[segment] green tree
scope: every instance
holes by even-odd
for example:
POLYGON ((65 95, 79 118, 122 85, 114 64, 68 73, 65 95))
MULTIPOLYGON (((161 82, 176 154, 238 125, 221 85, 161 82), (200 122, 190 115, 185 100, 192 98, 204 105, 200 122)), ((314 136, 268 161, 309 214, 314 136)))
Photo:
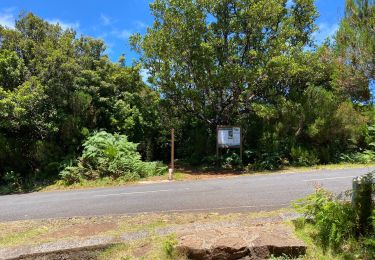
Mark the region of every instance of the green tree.
POLYGON ((345 15, 341 22, 336 36, 336 40, 338 57, 336 77, 337 85, 343 92, 353 99, 361 101, 368 101, 370 98, 370 91, 369 86, 375 82, 375 1, 371 0, 346 0, 345 5, 345 15))
POLYGON ((177 1, 157 0, 150 6, 155 19, 154 23, 145 36, 133 35, 132 40, 133 46, 143 54, 142 60, 152 76, 152 83, 160 89, 165 97, 170 101, 170 105, 178 108, 179 115, 186 114, 199 118, 212 128, 219 124, 233 123, 238 115, 250 111, 252 102, 256 100, 268 100, 273 94, 287 91, 288 86, 283 82, 271 87, 265 69, 274 59, 280 59, 301 49, 310 43, 310 36, 315 27, 313 22, 317 14, 312 0, 296 0, 290 7, 286 7, 286 0, 259 1, 247 0, 195 1, 181 0, 177 1))
POLYGON ((212 154, 215 146, 215 129, 218 124, 239 124, 243 127, 246 147, 251 148, 249 162, 269 159, 278 166, 289 162, 307 160, 296 157, 296 151, 311 150, 307 153, 300 152, 310 158, 316 158, 311 163, 332 161, 339 152, 358 142, 366 120, 357 110, 333 82, 336 69, 335 56, 330 45, 326 44, 315 48, 311 40, 311 34, 316 29, 315 20, 317 13, 313 0, 297 0, 288 5, 284 0, 260 1, 246 0, 196 1, 178 0, 157 0, 150 7, 155 18, 154 23, 143 38, 138 34, 132 36, 133 47, 141 53, 144 66, 150 71, 152 85, 161 92, 170 118, 177 117, 178 140, 184 148, 180 154, 187 157, 202 159, 202 155, 212 154))
POLYGON ((63 30, 59 25, 52 25, 31 13, 21 14, 14 29, 0 27, 0 175, 0 185, 13 178, 5 178, 7 172, 11 172, 20 177, 24 185, 35 178, 43 179, 58 175, 59 169, 66 160, 76 158, 82 149, 82 143, 92 131, 104 129, 110 132, 125 133, 131 141, 141 143, 141 151, 143 156, 153 160, 153 148, 160 130, 160 123, 158 111, 159 95, 149 88, 141 79, 139 65, 127 67, 124 62, 114 63, 104 54, 105 46, 104 41, 84 36, 77 37, 72 29, 63 30))

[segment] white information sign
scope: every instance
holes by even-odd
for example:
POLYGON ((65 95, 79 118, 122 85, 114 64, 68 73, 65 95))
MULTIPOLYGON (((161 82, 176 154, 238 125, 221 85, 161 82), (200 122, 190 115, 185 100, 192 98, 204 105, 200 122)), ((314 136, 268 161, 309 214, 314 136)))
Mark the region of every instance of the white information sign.
POLYGON ((241 131, 240 127, 218 127, 217 139, 218 145, 219 147, 226 148, 239 148, 241 145, 241 131))

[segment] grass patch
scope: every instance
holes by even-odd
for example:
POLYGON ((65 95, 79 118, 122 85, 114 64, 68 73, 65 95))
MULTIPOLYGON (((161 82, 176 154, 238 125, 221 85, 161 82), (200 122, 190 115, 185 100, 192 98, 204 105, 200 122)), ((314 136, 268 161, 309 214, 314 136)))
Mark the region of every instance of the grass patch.
POLYGON ((251 221, 255 219, 259 219, 275 217, 282 213, 288 213, 291 209, 283 209, 275 211, 268 212, 246 213, 218 214, 219 213, 185 213, 163 214, 142 214, 134 216, 121 215, 117 216, 85 217, 68 218, 41 220, 19 221, 4 222, 0 224, 0 245, 4 247, 35 245, 48 242, 75 239, 83 239, 88 237, 103 236, 111 236, 115 238, 120 238, 123 234, 137 232, 147 231, 149 238, 157 235, 156 230, 166 228, 177 228, 182 225, 197 224, 214 224, 220 222, 251 221))
POLYGON ((38 228, 33 227, 27 230, 10 234, 6 235, 0 235, 0 245, 7 247, 25 243, 26 242, 33 241, 33 237, 34 238, 49 231, 46 227, 38 228))
POLYGON ((309 248, 307 254, 307 259, 375 259, 375 250, 374 215, 375 211, 372 210, 371 192, 367 195, 367 185, 372 185, 372 173, 362 177, 362 189, 357 189, 357 195, 354 201, 355 207, 349 202, 345 198, 336 196, 330 192, 321 188, 317 188, 315 192, 297 201, 293 205, 297 211, 303 215, 303 217, 293 222, 298 236, 305 241, 309 248), (363 212, 367 213, 368 209, 370 214, 362 215, 363 212), (370 197, 364 197, 365 195, 370 197))
POLYGON ((167 236, 153 236, 146 239, 131 242, 127 243, 121 243, 111 247, 101 253, 98 257, 99 260, 111 259, 118 260, 138 259, 173 260, 181 260, 186 259, 186 257, 178 253, 175 248, 177 244, 176 235, 172 234, 167 236))
POLYGON ((295 232, 298 238, 304 241, 307 247, 306 255, 301 259, 312 260, 324 260, 328 259, 332 260, 353 259, 358 259, 369 260, 374 259, 375 255, 367 249, 364 246, 365 241, 358 241, 354 239, 349 240, 342 244, 339 252, 335 252, 329 248, 326 250, 322 249, 324 248, 318 240, 318 231, 316 227, 312 224, 303 219, 298 219, 293 223, 295 227, 295 232))
POLYGON ((303 259, 325 260, 328 259, 336 260, 343 259, 339 257, 341 256, 332 255, 331 252, 324 252, 322 248, 318 246, 318 245, 316 241, 317 234, 318 232, 312 224, 310 224, 306 223, 304 219, 299 219, 294 222, 295 228, 295 232, 298 238, 304 241, 307 247, 306 255, 305 255, 303 259))

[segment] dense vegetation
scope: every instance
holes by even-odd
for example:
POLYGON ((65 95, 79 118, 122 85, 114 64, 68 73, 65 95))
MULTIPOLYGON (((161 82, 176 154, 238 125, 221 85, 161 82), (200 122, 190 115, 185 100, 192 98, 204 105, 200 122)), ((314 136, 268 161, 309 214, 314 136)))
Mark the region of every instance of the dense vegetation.
POLYGON ((0 156, 0 184, 7 184, 13 187, 25 188, 35 180, 42 180, 56 178, 65 165, 71 165, 82 151, 82 142, 96 130, 104 129, 110 132, 125 133, 133 142, 140 143, 140 151, 145 159, 152 159, 153 153, 161 149, 160 140, 160 124, 158 108, 160 99, 158 94, 145 85, 141 78, 139 64, 126 68, 123 56, 118 63, 112 63, 104 53, 105 47, 103 41, 83 36, 78 37, 73 30, 63 30, 60 26, 49 24, 30 13, 21 16, 14 29, 0 28, 0 156))
POLYGON ((354 191, 349 192, 336 196, 318 186, 315 193, 297 201, 294 205, 297 210, 303 214, 303 218, 297 219, 295 225, 298 231, 303 234, 308 236, 307 240, 311 240, 313 244, 312 247, 318 247, 326 257, 330 254, 330 258, 347 259, 361 259, 373 259, 375 255, 375 211, 374 202, 370 195, 374 193, 373 172, 364 176, 359 182, 360 183, 351 202, 347 196, 354 191))
MULTIPOLYGON (((167 161, 169 132, 172 126, 177 130, 176 157, 190 164, 216 164, 217 160, 230 167, 237 165, 239 156, 229 151, 220 158, 215 158, 215 129, 218 124, 242 126, 244 133, 244 164, 256 169, 272 169, 287 165, 307 165, 345 161, 367 163, 375 160, 375 115, 370 88, 374 85, 375 29, 375 4, 373 0, 347 0, 345 15, 334 39, 318 46, 314 44, 313 33, 316 29, 315 19, 318 15, 313 0, 295 0, 289 5, 286 0, 176 0, 157 0, 149 6, 156 20, 144 36, 136 34, 131 37, 131 44, 141 55, 140 62, 126 67, 124 55, 112 63, 104 53, 106 47, 103 41, 84 36, 77 36, 72 29, 64 30, 58 25, 53 25, 30 13, 21 15, 16 22, 15 29, 0 27, 0 186, 25 188, 36 180, 60 178, 59 173, 66 167, 61 176, 77 171, 93 172, 99 176, 108 174, 110 163, 106 162, 104 173, 83 163, 88 144, 96 131, 105 131, 116 139, 125 134, 130 142, 139 143, 137 149, 144 161, 158 160, 167 161), (146 68, 150 75, 148 85, 142 81, 140 74, 142 68, 146 68)), ((118 177, 118 171, 129 171, 120 165, 112 177, 118 177)), ((146 174, 138 172, 140 178, 146 174)))

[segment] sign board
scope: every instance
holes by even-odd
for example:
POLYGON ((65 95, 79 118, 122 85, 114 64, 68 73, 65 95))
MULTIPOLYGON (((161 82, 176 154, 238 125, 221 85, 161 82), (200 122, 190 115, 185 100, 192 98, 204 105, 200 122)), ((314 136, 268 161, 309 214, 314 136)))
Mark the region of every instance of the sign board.
POLYGON ((240 148, 241 146, 241 128, 239 127, 234 127, 228 126, 230 127, 224 126, 218 126, 217 131, 217 144, 219 148, 240 148))

